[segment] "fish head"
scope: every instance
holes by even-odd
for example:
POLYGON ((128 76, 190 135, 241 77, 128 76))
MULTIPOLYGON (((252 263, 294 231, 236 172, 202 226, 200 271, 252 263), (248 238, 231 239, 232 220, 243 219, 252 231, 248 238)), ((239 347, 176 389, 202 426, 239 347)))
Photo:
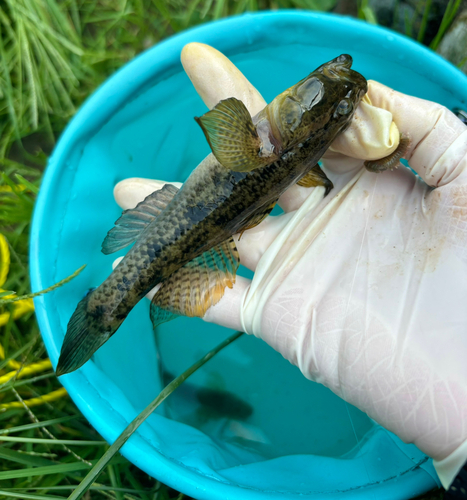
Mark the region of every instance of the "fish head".
POLYGON ((361 99, 367 91, 367 81, 362 75, 351 69, 352 59, 350 55, 344 54, 322 65, 301 81, 278 96, 257 117, 257 128, 260 134, 263 129, 268 132, 268 140, 277 152, 284 152, 317 135, 326 137, 335 136, 349 125, 361 99), (263 124, 268 121, 268 128, 263 124))

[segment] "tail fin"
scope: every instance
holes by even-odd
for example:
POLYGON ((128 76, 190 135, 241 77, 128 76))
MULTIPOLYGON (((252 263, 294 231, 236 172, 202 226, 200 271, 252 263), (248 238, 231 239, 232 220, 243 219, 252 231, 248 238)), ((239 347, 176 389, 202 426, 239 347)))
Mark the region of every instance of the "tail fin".
POLYGON ((82 366, 85 362, 89 360, 93 353, 108 340, 114 331, 105 328, 104 324, 96 314, 90 314, 88 310, 88 302, 93 293, 90 293, 80 301, 68 324, 67 330, 56 370, 56 375, 59 376, 72 372, 82 366))

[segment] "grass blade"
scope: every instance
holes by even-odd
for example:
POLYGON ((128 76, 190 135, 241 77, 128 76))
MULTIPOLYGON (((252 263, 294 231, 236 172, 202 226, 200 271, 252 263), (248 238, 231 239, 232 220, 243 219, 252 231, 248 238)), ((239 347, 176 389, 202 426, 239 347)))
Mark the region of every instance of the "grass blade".
POLYGON ((20 134, 19 129, 17 116, 14 103, 14 91, 10 75, 10 71, 6 61, 6 53, 4 45, 4 35, 1 28, 1 23, 0 26, 0 57, 1 71, 3 80, 2 87, 2 91, 6 100, 8 111, 12 124, 15 134, 16 138, 19 138, 20 134))
POLYGON ((447 6, 439 29, 435 37, 431 43, 430 46, 431 49, 436 51, 440 43, 442 38, 454 19, 461 4, 462 0, 450 0, 447 6))
MULTIPOLYGON (((119 488, 115 488, 111 486, 95 485, 90 488, 90 491, 106 491, 128 493, 133 493, 141 495, 145 493, 153 493, 155 489, 141 489, 119 488)), ((23 491, 28 489, 38 491, 42 490, 53 491, 68 491, 76 489, 76 486, 72 485, 64 485, 62 486, 39 486, 19 488, 4 488, 3 492, 4 491, 10 492, 23 491)))
POLYGON ((426 0, 425 6, 423 14, 422 20, 417 38, 417 41, 422 42, 424 38, 428 21, 428 16, 430 11, 431 5, 432 0, 426 0))
POLYGON ((62 417, 40 422, 36 422, 29 424, 9 428, 0 430, 0 436, 3 435, 12 433, 17 432, 22 432, 26 430, 54 425, 61 423, 68 422, 74 420, 78 418, 78 416, 74 415, 72 416, 68 416, 62 417))
POLYGON ((49 500, 58 499, 62 500, 65 498, 61 496, 49 495, 41 495, 29 494, 22 492, 15 493, 10 491, 0 490, 0 495, 9 498, 17 498, 23 500, 49 500))
POLYGON ((34 298, 52 291, 67 283, 80 274, 82 270, 87 266, 83 265, 73 273, 69 276, 60 281, 53 285, 41 291, 37 292, 8 299, 0 299, 0 305, 15 302, 26 299, 34 298))
POLYGON ((24 465, 36 467, 43 467, 54 466, 55 464, 53 461, 40 457, 33 456, 10 449, 0 445, 0 458, 6 460, 19 464, 24 465))
MULTIPOLYGON (((32 338, 29 342, 24 345, 19 349, 9 356, 4 359, 0 362, 0 370, 2 369, 13 361, 17 369, 21 366, 21 363, 15 361, 15 358, 19 357, 22 353, 31 348, 36 343, 37 339, 38 338, 32 338)), ((4 355, 3 348, 0 348, 0 358, 4 355)))
POLYGON ((31 115, 31 125, 34 130, 38 127, 38 111, 39 105, 36 85, 39 80, 34 69, 33 61, 31 56, 30 47, 26 34, 25 27, 20 17, 18 23, 18 40, 21 48, 22 54, 21 54, 27 77, 29 86, 30 109, 31 115))
MULTIPOLYGON (((46 475, 80 471, 89 469, 89 465, 83 462, 78 461, 76 462, 67 463, 17 470, 0 472, 0 481, 2 480, 20 478, 27 478, 46 475)), ((115 462, 111 463, 128 463, 123 457, 114 457, 115 462)), ((90 462, 93 465, 98 463, 97 459, 90 462)))
POLYGON ((169 24, 174 32, 180 31, 182 28, 173 18, 173 17, 168 10, 166 6, 167 2, 166 2, 162 0, 153 0, 153 1, 160 13, 163 17, 169 24))
POLYGON ((15 436, 4 436, 0 435, 0 441, 16 442, 27 443, 46 444, 51 445, 70 445, 85 446, 89 445, 96 446, 100 446, 107 445, 107 441, 97 441, 75 440, 46 439, 42 438, 17 437, 15 436))
MULTIPOLYGON (((0 394, 9 391, 13 388, 17 389, 19 387, 26 385, 31 385, 38 381, 53 378, 51 377, 56 377, 55 372, 51 372, 22 380, 12 377, 11 381, 8 382, 3 385, 0 385, 0 394)), ((3 431, 0 431, 0 434, 4 433, 3 431)), ((3 430, 7 431, 10 429, 5 429, 3 430)))
POLYGON ((19 174, 17 174, 15 175, 19 182, 28 188, 32 193, 37 194, 39 193, 39 188, 40 187, 36 186, 30 182, 21 175, 19 174))

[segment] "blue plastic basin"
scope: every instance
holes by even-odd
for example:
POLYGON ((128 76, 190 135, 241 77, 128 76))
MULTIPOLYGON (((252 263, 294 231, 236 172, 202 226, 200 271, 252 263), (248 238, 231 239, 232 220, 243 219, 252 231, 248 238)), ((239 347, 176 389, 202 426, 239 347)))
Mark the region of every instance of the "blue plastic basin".
MULTIPOLYGON (((398 90, 452 107, 466 107, 467 79, 451 65, 418 44, 392 32, 357 21, 330 15, 285 11, 241 16, 205 25, 173 37, 152 48, 121 69, 93 94, 65 130, 49 162, 35 211, 31 237, 31 271, 33 291, 48 287, 86 263, 86 270, 70 284, 35 300, 40 328, 52 362, 56 364, 69 317, 86 290, 101 283, 110 272, 113 257, 101 254, 100 243, 121 212, 113 201, 112 190, 117 181, 134 176, 183 181, 210 149, 192 117, 207 111, 182 70, 179 60, 182 46, 193 41, 211 44, 232 59, 268 101, 323 63, 344 52, 353 55, 355 69, 398 90)), ((244 335, 196 374, 190 387, 173 396, 146 422, 121 451, 135 465, 163 482, 197 499, 240 499, 244 500, 308 498, 323 499, 409 499, 440 484, 429 459, 415 447, 404 443, 326 389, 303 378, 297 369, 259 340, 244 335), (199 387, 231 392, 243 400, 240 412, 217 414, 199 398, 199 387)), ((148 316, 148 303, 141 302, 116 334, 83 368, 61 380, 84 415, 106 440, 112 443, 125 427, 161 390, 155 343, 148 316)), ((158 332, 158 346, 168 371, 176 375, 231 332, 198 320, 179 319, 163 326, 158 332)))

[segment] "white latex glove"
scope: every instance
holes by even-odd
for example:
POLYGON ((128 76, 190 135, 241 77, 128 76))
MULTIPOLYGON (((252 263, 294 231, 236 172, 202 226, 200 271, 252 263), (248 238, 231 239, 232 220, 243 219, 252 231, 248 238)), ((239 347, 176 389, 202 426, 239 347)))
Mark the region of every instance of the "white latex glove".
MULTIPOLYGON (((286 214, 267 218, 262 224, 244 234, 237 244, 242 264, 256 272, 252 281, 237 276, 237 282, 205 316, 204 320, 247 332, 263 339, 303 372, 304 376, 323 384, 407 442, 412 442, 434 459, 442 484, 447 488, 467 458, 467 129, 452 113, 438 104, 403 95, 376 82, 370 82, 368 96, 374 106, 360 105, 351 127, 335 141, 324 162, 325 170, 336 188, 323 200, 323 188, 309 189, 293 185, 278 201, 286 214), (377 175, 364 170, 362 160, 384 157, 397 147, 399 130, 413 140, 406 156, 419 178, 403 167, 377 175)), ((222 99, 233 96, 243 101, 254 116, 266 103, 233 64, 215 50, 200 44, 189 44, 181 54, 184 67, 203 100, 210 108, 222 99)), ((115 198, 122 208, 131 208, 165 182, 130 178, 116 185, 115 198)))

